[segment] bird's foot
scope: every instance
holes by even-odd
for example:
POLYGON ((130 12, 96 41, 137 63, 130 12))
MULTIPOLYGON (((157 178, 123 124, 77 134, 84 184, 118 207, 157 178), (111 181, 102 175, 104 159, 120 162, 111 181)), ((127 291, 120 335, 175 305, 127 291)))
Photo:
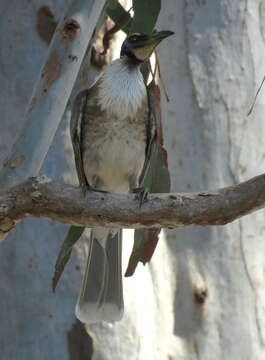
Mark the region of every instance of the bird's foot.
POLYGON ((82 192, 85 198, 87 196, 85 195, 89 192, 93 192, 108 193, 107 191, 101 190, 94 187, 90 185, 86 184, 82 184, 81 187, 82 192))
POLYGON ((144 187, 138 187, 140 188, 136 188, 131 191, 136 194, 135 200, 139 201, 139 205, 140 209, 141 207, 144 203, 148 201, 148 190, 144 187))

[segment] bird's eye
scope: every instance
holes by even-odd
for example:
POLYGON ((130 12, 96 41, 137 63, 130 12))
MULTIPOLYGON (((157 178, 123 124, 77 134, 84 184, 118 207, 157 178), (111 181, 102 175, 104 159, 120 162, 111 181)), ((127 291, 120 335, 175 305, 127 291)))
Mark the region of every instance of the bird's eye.
POLYGON ((137 38, 138 37, 134 36, 129 39, 134 42, 135 40, 136 42, 137 38))

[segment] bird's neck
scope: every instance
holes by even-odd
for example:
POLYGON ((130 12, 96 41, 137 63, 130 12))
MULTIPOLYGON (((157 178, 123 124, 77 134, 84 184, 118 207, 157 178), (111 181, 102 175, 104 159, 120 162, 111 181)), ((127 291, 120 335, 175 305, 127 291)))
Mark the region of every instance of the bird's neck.
POLYGON ((99 93, 99 103, 102 109, 111 112, 120 117, 134 117, 137 112, 146 98, 146 89, 140 69, 138 65, 133 65, 127 57, 123 57, 113 61, 105 70, 100 78, 99 93))

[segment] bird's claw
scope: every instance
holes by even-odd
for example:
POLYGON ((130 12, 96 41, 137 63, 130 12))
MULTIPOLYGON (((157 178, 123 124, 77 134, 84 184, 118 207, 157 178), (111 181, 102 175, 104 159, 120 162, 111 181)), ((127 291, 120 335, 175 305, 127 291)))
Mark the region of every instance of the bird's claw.
POLYGON ((136 194, 135 200, 139 201, 139 205, 140 209, 141 207, 144 203, 148 201, 148 190, 144 187, 140 187, 138 188, 134 188, 132 192, 136 194))
POLYGON ((93 192, 108 193, 107 191, 101 190, 94 187, 90 185, 86 184, 82 184, 81 187, 82 192, 84 197, 86 197, 86 194, 89 192, 93 192))

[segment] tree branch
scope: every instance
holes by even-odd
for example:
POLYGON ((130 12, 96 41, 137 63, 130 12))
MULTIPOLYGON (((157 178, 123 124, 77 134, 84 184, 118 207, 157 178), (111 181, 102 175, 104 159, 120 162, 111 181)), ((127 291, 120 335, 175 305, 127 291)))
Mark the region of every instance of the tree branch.
POLYGON ((65 15, 58 25, 48 50, 47 55, 35 84, 30 102, 26 110, 25 117, 25 126, 20 133, 16 142, 13 147, 11 155, 5 163, 0 175, 1 192, 27 179, 27 177, 37 175, 45 158, 64 112, 82 61, 105 6, 106 0, 75 0, 70 5, 65 15))
POLYGON ((184 194, 150 194, 146 203, 140 208, 134 194, 117 194, 94 192, 89 192, 85 198, 80 189, 69 185, 53 182, 44 176, 29 179, 25 182, 14 187, 0 196, 0 231, 4 233, 10 230, 25 217, 31 216, 43 218, 79 226, 94 227, 100 226, 118 228, 153 228, 160 227, 171 228, 195 225, 203 226, 210 225, 223 225, 265 206, 265 173, 242 183, 212 192, 207 192, 184 194))

